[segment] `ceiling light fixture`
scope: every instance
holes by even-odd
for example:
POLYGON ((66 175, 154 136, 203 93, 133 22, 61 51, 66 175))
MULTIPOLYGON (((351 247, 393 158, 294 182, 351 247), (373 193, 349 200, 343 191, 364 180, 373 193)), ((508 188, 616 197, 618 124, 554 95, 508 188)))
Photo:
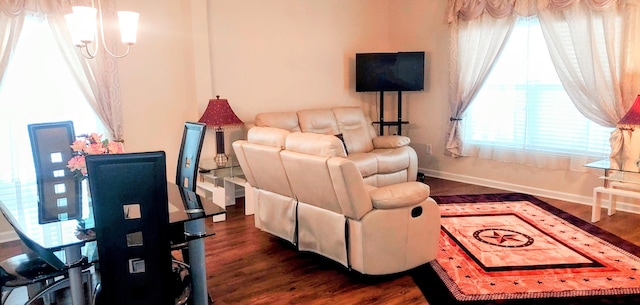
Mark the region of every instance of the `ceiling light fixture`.
POLYGON ((94 0, 92 0, 92 7, 82 6, 72 6, 73 13, 66 14, 65 17, 74 45, 80 48, 84 57, 90 59, 95 58, 99 49, 101 40, 104 50, 111 56, 117 58, 121 58, 129 54, 130 46, 136 43, 136 37, 139 17, 139 13, 127 11, 117 11, 119 21, 121 38, 122 43, 126 45, 127 48, 125 53, 121 55, 117 55, 117 49, 114 53, 109 50, 105 41, 104 27, 102 7, 100 0, 98 0, 97 9, 96 9, 94 0), (95 41, 96 43, 93 52, 89 50, 88 45, 95 41), (100 33, 100 39, 96 38, 98 29, 100 33), (82 52, 83 48, 86 52, 82 52), (95 20, 98 16, 98 21, 95 20))

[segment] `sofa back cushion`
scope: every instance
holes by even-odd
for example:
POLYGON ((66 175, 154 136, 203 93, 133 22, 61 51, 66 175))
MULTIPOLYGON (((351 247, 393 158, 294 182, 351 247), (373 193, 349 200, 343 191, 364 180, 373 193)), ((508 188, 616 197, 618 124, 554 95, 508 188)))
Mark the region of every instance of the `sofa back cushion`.
POLYGON ((338 133, 343 135, 344 140, 347 150, 351 153, 364 153, 369 152, 374 149, 373 142, 372 143, 373 137, 371 133, 373 128, 369 119, 368 121, 361 107, 336 107, 331 109, 334 115, 339 131, 338 133))
POLYGON ((285 147, 285 140, 289 132, 283 129, 268 127, 256 127, 249 129, 247 136, 247 142, 242 145, 244 156, 256 183, 255 187, 282 195, 292 197, 293 195, 280 155, 281 150, 285 147))
POLYGON ((236 140, 231 144, 238 162, 248 183, 252 186, 257 187, 257 183, 251 169, 248 164, 245 154, 244 150, 243 145, 250 143, 245 140, 236 140))
POLYGON ((265 113, 260 113, 256 115, 254 125, 261 127, 273 127, 282 129, 286 130, 290 132, 297 132, 301 131, 298 122, 298 115, 294 112, 269 112, 265 113))
POLYGON ((338 137, 330 135, 310 133, 290 133, 286 138, 286 142, 285 144, 286 150, 306 154, 327 157, 346 157, 346 153, 343 142, 338 137))
POLYGON ((368 190, 373 188, 365 183, 361 175, 354 162, 344 158, 335 157, 329 159, 327 163, 330 173, 334 190, 339 203, 345 216, 355 220, 360 220, 366 214, 374 208, 368 190))
POLYGON ((338 135, 340 132, 333 111, 330 109, 310 109, 308 110, 301 110, 297 112, 299 125, 302 132, 311 133, 331 135, 338 135))
POLYGON ((336 154, 336 152, 343 152, 340 140, 333 136, 308 133, 290 133, 286 141, 286 149, 281 152, 283 163, 294 193, 298 201, 344 215, 357 220, 373 208, 363 178, 353 162, 345 158, 344 154, 336 154))

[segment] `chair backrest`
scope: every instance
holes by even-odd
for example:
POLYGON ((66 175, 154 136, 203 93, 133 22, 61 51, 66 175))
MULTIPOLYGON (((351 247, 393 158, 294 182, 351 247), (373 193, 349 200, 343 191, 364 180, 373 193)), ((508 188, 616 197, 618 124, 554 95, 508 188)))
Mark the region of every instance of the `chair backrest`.
POLYGON ((255 126, 264 127, 273 127, 282 129, 286 130, 290 132, 299 132, 301 131, 300 127, 298 123, 298 115, 294 112, 267 112, 265 113, 258 113, 255 117, 255 126))
POLYGON ((5 203, 0 202, 0 210, 6 220, 11 226, 19 237, 23 244, 29 249, 35 253, 43 260, 53 267, 59 270, 62 270, 66 268, 66 265, 51 251, 43 247, 35 241, 30 238, 22 229, 20 225, 8 209, 4 204, 5 203))
POLYGON ((338 153, 343 153, 342 143, 339 139, 332 135, 308 133, 292 133, 287 136, 286 141, 286 149, 281 152, 281 158, 292 189, 295 196, 299 201, 340 214, 344 213, 339 204, 332 184, 331 175, 327 166, 327 161, 338 153))
POLYGON ((344 106, 342 107, 335 107, 331 109, 335 116, 339 130, 339 131, 343 136, 344 141, 349 153, 362 153, 369 152, 374 149, 373 143, 373 139, 376 135, 373 126, 361 107, 344 106))
POLYGON ((172 265, 168 233, 169 221, 166 172, 166 158, 164 152, 146 152, 140 153, 93 155, 87 156, 86 160, 93 205, 102 289, 105 304, 127 304, 131 305, 156 304, 174 304, 171 285, 172 265))
POLYGON ((247 138, 247 143, 242 144, 243 155, 246 159, 247 165, 253 175, 256 185, 251 185, 254 187, 289 197, 293 197, 292 191, 280 158, 280 152, 284 149, 286 136, 290 133, 282 129, 270 127, 253 127, 248 131, 247 138))
POLYGON ((309 133, 291 133, 286 140, 286 149, 280 153, 295 196, 301 202, 343 215, 349 218, 358 220, 373 208, 366 186, 362 177, 354 162, 345 158, 344 152, 341 141, 334 136, 309 133))
POLYGON ((176 174, 176 184, 195 192, 196 188, 197 174, 199 161, 202 147, 206 130, 206 125, 202 123, 185 122, 182 140, 179 155, 176 174))
POLYGON ((312 133, 332 135, 336 135, 340 133, 335 116, 331 109, 309 109, 305 110, 301 110, 297 111, 298 118, 301 131, 305 133, 312 133))
POLYGON ((66 166, 69 159, 74 155, 70 146, 75 139, 73 121, 58 122, 31 124, 28 127, 37 179, 38 196, 39 222, 44 223, 70 219, 78 219, 82 217, 81 185, 80 180, 75 178, 66 166))

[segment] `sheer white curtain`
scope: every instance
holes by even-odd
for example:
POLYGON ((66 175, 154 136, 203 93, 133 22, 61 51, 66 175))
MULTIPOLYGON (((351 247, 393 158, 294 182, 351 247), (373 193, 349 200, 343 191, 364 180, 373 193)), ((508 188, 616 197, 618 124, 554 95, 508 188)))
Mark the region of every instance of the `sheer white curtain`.
POLYGON ((16 44, 21 31, 25 16, 25 12, 23 9, 23 3, 19 2, 13 2, 2 0, 0 3, 0 33, 4 33, 9 37, 3 37, 0 40, 0 80, 2 79, 8 63, 11 54, 16 44))
MULTIPOLYGON (((78 48, 74 46, 71 40, 64 16, 64 13, 68 12, 69 7, 59 7, 57 1, 45 1, 47 11, 56 12, 48 15, 48 20, 62 54, 72 71, 78 85, 82 90, 88 102, 108 129, 109 137, 116 141, 124 141, 124 134, 122 118, 122 102, 120 94, 119 78, 116 58, 110 56, 100 49, 94 59, 85 59, 78 48)), ((115 6, 115 0, 101 0, 104 21, 106 25, 118 23, 115 6)), ((111 50, 115 50, 118 32, 111 30, 108 26, 104 33, 106 42, 111 50)), ((91 5, 91 1, 79 0, 73 5, 91 5)), ((95 48, 95 42, 91 46, 95 48)))
POLYGON ((452 24, 450 41, 451 57, 449 61, 450 76, 449 85, 450 120, 451 124, 446 146, 446 153, 457 157, 462 155, 462 141, 460 133, 460 120, 466 109, 474 98, 485 79, 511 30, 515 20, 515 15, 508 15, 503 18, 497 19, 483 14, 469 21, 457 22, 452 24))
MULTIPOLYGON (((101 52, 95 59, 86 60, 71 42, 63 16, 70 11, 71 5, 91 5, 91 0, 0 0, 0 141, 3 145, 0 151, 0 200, 14 211, 19 211, 20 218, 38 221, 32 214, 37 212, 35 205, 37 201, 35 174, 27 128, 30 123, 70 120, 74 122, 77 133, 98 132, 114 140, 123 140, 122 116, 116 60, 101 52)), ((102 0, 106 23, 114 18, 115 0, 102 0)), ((107 36, 108 42, 114 42, 114 37, 107 36)), ((31 234, 42 234, 46 232, 30 232, 31 234)))
MULTIPOLYGON (((452 28, 451 38, 458 41, 459 45, 451 43, 451 62, 463 62, 461 49, 477 47, 478 42, 456 39, 457 33, 463 30, 470 31, 467 27, 476 25, 465 21, 478 19, 483 17, 494 18, 502 18, 506 15, 530 16, 541 13, 540 19, 544 26, 548 44, 554 44, 552 57, 557 68, 567 72, 560 74, 563 84, 573 83, 573 91, 572 100, 584 115, 593 114, 589 118, 605 126, 614 126, 618 119, 622 117, 633 101, 636 95, 622 92, 631 92, 631 66, 627 61, 630 44, 628 32, 638 26, 634 18, 635 13, 627 10, 635 9, 638 0, 496 0, 492 1, 470 0, 450 0, 446 17, 452 28), (563 34, 562 29, 573 29, 581 38, 567 42, 563 40, 567 34, 563 34), (605 41, 604 54, 597 44, 605 41), (575 59, 576 54, 582 57, 579 61, 575 59), (587 68, 579 67, 588 62, 587 68), (592 53, 584 53, 585 49, 592 53)), ((453 120, 446 150, 453 156, 468 155, 470 150, 464 149, 458 133, 461 122, 453 120)), ((465 102, 457 102, 459 93, 459 85, 452 81, 449 96, 453 118, 461 118, 473 98, 465 102)), ((562 164, 561 168, 570 168, 584 160, 584 156, 579 156, 579 162, 546 160, 533 162, 539 164, 562 164)), ((464 65, 459 65, 458 69, 450 69, 451 80, 461 79, 465 69, 475 69, 464 65)), ((493 154, 493 159, 504 160, 499 154, 493 154)), ((543 154, 535 158, 546 158, 543 154)), ((611 139, 616 137, 615 131, 611 139)))
MULTIPOLYGON (((631 47, 630 34, 638 25, 635 21, 637 2, 633 5, 631 1, 604 1, 597 3, 587 1, 573 4, 560 10, 547 7, 540 10, 538 15, 554 66, 567 92, 577 109, 587 118, 603 126, 615 127, 617 122, 623 117, 635 99, 637 93, 632 91, 632 77, 630 61, 636 49, 631 47)), ((623 145, 623 137, 620 130, 615 128, 611 136, 611 155, 616 157, 623 145)))

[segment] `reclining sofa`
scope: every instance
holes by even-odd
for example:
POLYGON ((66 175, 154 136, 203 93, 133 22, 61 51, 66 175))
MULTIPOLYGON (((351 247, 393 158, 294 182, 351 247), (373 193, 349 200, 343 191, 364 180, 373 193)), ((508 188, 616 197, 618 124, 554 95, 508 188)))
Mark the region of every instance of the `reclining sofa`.
MULTIPOLYGON (((247 140, 240 140, 233 143, 233 148, 249 184, 255 189, 255 219, 256 227, 290 242, 297 246, 298 250, 318 253, 360 273, 372 275, 390 274, 405 271, 433 260, 436 256, 440 226, 440 215, 436 202, 429 196, 430 190, 427 185, 413 181, 403 181, 378 187, 364 182, 372 176, 363 177, 355 161, 347 157, 342 141, 333 135, 304 132, 291 132, 287 129, 270 127, 253 127, 248 131, 247 140)), ((376 181, 393 181, 375 177, 376 181)), ((402 175, 406 175, 409 170, 404 168, 402 175)))
POLYGON ((409 146, 410 141, 409 137, 396 135, 377 136, 376 132, 369 117, 365 115, 361 107, 336 107, 329 109, 311 109, 294 112, 277 112, 261 113, 255 116, 255 126, 279 128, 291 132, 323 134, 336 136, 342 140, 345 148, 346 158, 353 161, 367 184, 374 186, 381 186, 410 181, 416 181, 417 175, 417 155, 414 149, 409 146))

